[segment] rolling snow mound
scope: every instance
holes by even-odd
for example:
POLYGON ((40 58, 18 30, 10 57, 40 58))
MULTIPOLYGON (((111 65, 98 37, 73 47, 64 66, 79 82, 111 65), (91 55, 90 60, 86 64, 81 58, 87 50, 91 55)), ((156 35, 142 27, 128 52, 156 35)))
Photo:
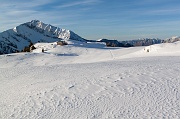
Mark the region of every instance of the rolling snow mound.
POLYGON ((72 40, 67 40, 68 45, 62 46, 57 45, 56 42, 48 43, 39 43, 35 44, 36 49, 30 53, 18 53, 2 55, 0 57, 0 118, 5 119, 87 119, 136 119, 161 118, 180 119, 180 74, 179 76, 180 68, 180 42, 169 44, 154 45, 147 47, 117 48, 107 48, 103 43, 89 43, 72 40), (42 48, 44 48, 45 52, 41 52, 42 48), (149 48, 149 52, 143 50, 149 48))
POLYGON ((145 47, 144 50, 145 52, 149 52, 151 54, 167 55, 169 54, 173 55, 171 54, 175 55, 180 53, 180 41, 176 41, 178 42, 170 43, 166 43, 153 45, 145 47))

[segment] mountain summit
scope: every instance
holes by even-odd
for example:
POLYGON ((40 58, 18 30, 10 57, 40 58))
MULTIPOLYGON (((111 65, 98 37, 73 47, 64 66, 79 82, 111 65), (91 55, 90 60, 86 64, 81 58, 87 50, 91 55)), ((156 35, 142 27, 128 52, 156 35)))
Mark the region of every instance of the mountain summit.
POLYGON ((10 29, 1 33, 0 34, 0 54, 4 54, 17 52, 22 50, 31 43, 44 42, 53 42, 61 40, 75 40, 84 42, 86 40, 73 32, 69 30, 63 29, 53 26, 49 24, 46 24, 38 20, 33 20, 30 22, 28 22, 20 25, 12 29, 10 29))

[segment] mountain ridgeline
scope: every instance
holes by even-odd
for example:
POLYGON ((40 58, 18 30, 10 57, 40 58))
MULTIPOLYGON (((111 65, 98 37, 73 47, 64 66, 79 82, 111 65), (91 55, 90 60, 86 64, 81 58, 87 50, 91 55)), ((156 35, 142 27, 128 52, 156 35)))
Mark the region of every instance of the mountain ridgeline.
POLYGON ((155 39, 154 37, 154 39, 148 38, 144 39, 134 40, 122 41, 112 40, 104 39, 98 40, 101 42, 105 42, 106 44, 106 46, 111 47, 130 47, 143 46, 147 46, 155 44, 163 43, 163 40, 159 39, 155 39))
POLYGON ((51 26, 53 25, 46 24, 38 20, 33 20, 30 22, 28 22, 20 25, 12 29, 10 29, 1 33, 0 34, 0 54, 5 54, 19 52, 23 50, 26 46, 29 46, 29 44, 33 44, 39 42, 53 42, 63 40, 68 40, 70 39, 85 42, 86 40, 73 32, 69 30, 63 29, 57 27, 51 26))
POLYGON ((101 39, 97 41, 95 40, 88 40, 83 38, 76 34, 72 31, 64 29, 59 28, 51 25, 50 24, 46 24, 38 20, 33 20, 30 22, 28 22, 20 25, 12 29, 10 29, 1 33, 0 34, 0 54, 6 54, 11 53, 20 52, 27 47, 38 42, 54 42, 64 40, 74 40, 82 42, 105 42, 107 47, 130 47, 141 46, 145 46, 162 43, 171 43, 180 40, 180 37, 173 37, 169 39, 164 40, 158 39, 152 38, 154 39, 148 38, 135 40, 121 41, 115 40, 101 39))
POLYGON ((98 40, 98 42, 105 42, 106 44, 106 46, 111 47, 130 47, 143 46, 147 46, 155 44, 166 43, 172 43, 178 41, 180 41, 180 37, 176 36, 176 37, 169 38, 164 40, 157 38, 145 38, 136 40, 132 40, 120 41, 116 40, 102 39, 98 40))

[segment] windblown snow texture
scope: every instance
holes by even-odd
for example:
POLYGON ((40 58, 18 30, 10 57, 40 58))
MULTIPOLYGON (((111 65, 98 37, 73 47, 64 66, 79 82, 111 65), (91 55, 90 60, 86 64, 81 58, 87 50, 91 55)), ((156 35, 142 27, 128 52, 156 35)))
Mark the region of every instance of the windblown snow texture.
POLYGON ((180 119, 180 74, 180 42, 173 43, 161 44, 145 47, 119 48, 107 48, 103 43, 88 43, 76 41, 68 41, 68 45, 64 46, 59 46, 55 43, 39 43, 35 44, 36 49, 31 53, 17 53, 4 55, 0 55, 0 118, 5 119, 78 119, 126 119, 161 118, 180 119), (40 52, 42 47, 45 49, 44 53, 40 52))

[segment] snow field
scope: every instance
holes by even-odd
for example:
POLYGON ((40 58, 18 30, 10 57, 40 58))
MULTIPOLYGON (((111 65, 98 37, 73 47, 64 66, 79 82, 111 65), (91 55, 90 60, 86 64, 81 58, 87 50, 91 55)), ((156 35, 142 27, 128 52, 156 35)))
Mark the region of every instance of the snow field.
POLYGON ((171 46, 164 45, 160 48, 155 46, 150 46, 157 50, 144 51, 144 49, 149 47, 127 48, 104 48, 102 44, 97 44, 96 48, 91 46, 91 44, 74 44, 67 46, 57 46, 54 44, 37 44, 39 48, 32 53, 25 53, 4 55, 0 56, 0 118, 7 119, 57 119, 61 118, 66 119, 111 119, 115 118, 119 119, 136 118, 167 118, 180 119, 180 74, 180 59, 178 49, 170 53, 166 53, 162 48, 166 49, 171 46), (45 53, 40 53, 41 47, 46 47, 45 53))

